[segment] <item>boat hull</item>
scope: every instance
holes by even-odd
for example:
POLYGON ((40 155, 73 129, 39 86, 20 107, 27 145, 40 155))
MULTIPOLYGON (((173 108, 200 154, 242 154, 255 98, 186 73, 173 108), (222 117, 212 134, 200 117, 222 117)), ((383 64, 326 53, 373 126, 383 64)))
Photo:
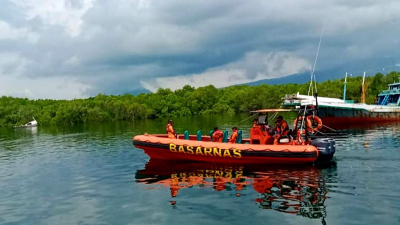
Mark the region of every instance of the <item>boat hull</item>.
POLYGON ((199 161, 219 163, 234 163, 257 164, 302 164, 313 163, 318 157, 319 153, 316 147, 309 145, 262 145, 246 144, 218 143, 192 140, 176 139, 170 139, 163 135, 138 135, 133 138, 133 143, 136 148, 143 149, 145 153, 154 159, 180 160, 191 161, 199 161))
POLYGON ((322 119, 324 124, 339 124, 350 123, 348 124, 371 122, 400 121, 400 106, 396 105, 380 105, 372 104, 350 103, 341 99, 334 98, 318 97, 318 102, 314 96, 304 95, 297 94, 295 95, 288 95, 285 97, 283 105, 292 107, 295 106, 304 106, 309 109, 314 108, 318 108, 318 116, 322 119))
POLYGON ((319 106, 318 111, 318 116, 322 118, 325 124, 327 123, 331 124, 336 123, 358 123, 373 122, 396 121, 400 121, 400 108, 398 109, 393 108, 392 110, 381 111, 360 109, 354 108, 329 107, 319 106))
POLYGON ((14 126, 14 129, 25 128, 37 127, 37 124, 33 125, 28 125, 14 126))

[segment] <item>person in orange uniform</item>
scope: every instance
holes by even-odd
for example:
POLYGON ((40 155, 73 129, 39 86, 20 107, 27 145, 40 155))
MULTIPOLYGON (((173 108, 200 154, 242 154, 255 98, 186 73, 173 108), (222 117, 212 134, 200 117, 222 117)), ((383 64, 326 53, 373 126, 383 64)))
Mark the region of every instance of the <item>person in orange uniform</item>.
POLYGON ((214 130, 212 141, 215 142, 222 142, 223 138, 223 133, 222 131, 217 128, 219 127, 215 127, 214 130))
POLYGON ((230 140, 229 138, 229 143, 236 143, 238 135, 238 129, 235 125, 235 127, 232 127, 232 134, 230 140))
POLYGON ((251 127, 257 127, 258 125, 258 121, 255 117, 255 119, 253 119, 253 126, 251 127))
POLYGON ((274 136, 274 145, 278 144, 279 138, 282 138, 280 137, 284 136, 288 135, 289 131, 289 128, 287 123, 284 119, 283 121, 283 116, 278 116, 276 123, 276 127, 275 128, 276 134, 274 136))
POLYGON ((168 138, 172 138, 175 139, 175 133, 174 129, 172 125, 172 120, 169 120, 166 126, 166 130, 168 135, 168 138))

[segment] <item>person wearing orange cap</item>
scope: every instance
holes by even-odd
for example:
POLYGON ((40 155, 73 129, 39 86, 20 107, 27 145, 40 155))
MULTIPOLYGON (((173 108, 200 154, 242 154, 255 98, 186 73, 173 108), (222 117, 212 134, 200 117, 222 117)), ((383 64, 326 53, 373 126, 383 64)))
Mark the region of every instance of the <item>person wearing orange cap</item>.
POLYGON ((175 138, 175 133, 174 129, 172 125, 172 120, 169 120, 166 126, 166 132, 167 130, 168 138, 176 139, 175 138))

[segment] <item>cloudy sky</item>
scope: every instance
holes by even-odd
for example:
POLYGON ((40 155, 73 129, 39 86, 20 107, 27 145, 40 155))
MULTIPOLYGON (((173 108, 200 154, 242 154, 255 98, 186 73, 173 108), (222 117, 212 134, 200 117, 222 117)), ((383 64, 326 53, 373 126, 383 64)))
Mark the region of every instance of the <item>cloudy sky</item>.
POLYGON ((196 87, 212 84, 217 87, 222 87, 265 79, 278 78, 299 73, 308 73, 314 64, 321 34, 322 40, 315 71, 318 80, 343 76, 344 71, 356 74, 364 70, 372 74, 384 70, 393 69, 400 61, 399 49, 400 45, 400 1, 396 0, 246 0, 195 1, 191 0, 50 0, 0 0, 0 95, 19 97, 62 99, 84 98, 100 94, 121 94, 143 90, 155 91, 159 88, 179 89, 187 84, 196 87))

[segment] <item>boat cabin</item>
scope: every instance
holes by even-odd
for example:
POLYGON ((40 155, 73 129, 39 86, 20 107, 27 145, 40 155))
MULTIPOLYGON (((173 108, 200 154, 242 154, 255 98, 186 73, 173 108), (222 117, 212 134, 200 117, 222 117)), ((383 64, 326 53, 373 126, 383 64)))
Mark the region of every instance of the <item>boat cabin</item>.
POLYGON ((288 109, 264 109, 262 110, 252 111, 252 113, 257 113, 258 115, 256 124, 253 124, 253 126, 250 130, 250 144, 258 144, 262 145, 267 144, 273 144, 274 142, 274 134, 273 128, 268 125, 269 114, 271 114, 270 116, 274 118, 275 120, 275 116, 280 112, 294 112, 298 110, 288 109))
POLYGON ((400 104, 400 83, 392 83, 394 84, 389 84, 389 89, 387 90, 382 91, 378 96, 378 100, 377 104, 380 105, 392 105, 399 106, 400 104))

